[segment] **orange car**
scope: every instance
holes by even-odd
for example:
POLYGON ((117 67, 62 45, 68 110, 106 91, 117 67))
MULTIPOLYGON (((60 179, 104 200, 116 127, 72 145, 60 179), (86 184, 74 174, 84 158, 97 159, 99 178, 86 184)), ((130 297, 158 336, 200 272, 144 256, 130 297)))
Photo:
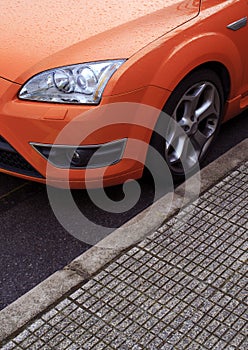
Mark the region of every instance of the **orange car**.
POLYGON ((0 168, 1 172, 44 183, 48 181, 51 185, 65 187, 68 179, 72 188, 82 188, 88 185, 92 187, 113 185, 141 177, 150 147, 155 148, 165 159, 172 174, 176 178, 193 169, 205 156, 218 130, 220 123, 238 114, 248 106, 248 29, 247 24, 248 0, 156 0, 148 2, 141 0, 70 1, 60 0, 54 2, 44 1, 13 0, 0 2, 0 168), (182 131, 178 133, 163 114, 169 115, 182 131), (194 151, 189 147, 189 143, 193 145, 194 151), (164 138, 160 135, 164 128, 164 138))

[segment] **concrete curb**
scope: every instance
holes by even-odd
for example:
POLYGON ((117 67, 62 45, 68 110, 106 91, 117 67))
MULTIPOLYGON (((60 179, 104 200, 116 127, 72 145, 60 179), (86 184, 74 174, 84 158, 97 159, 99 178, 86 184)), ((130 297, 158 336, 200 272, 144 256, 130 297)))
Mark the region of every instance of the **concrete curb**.
POLYGON ((96 245, 74 260, 62 270, 58 271, 7 307, 0 312, 0 342, 19 330, 23 326, 56 302, 66 294, 87 280, 104 266, 110 262, 126 249, 135 244, 153 232, 172 216, 176 214, 181 208, 189 203, 197 197, 199 193, 199 180, 200 182, 200 193, 204 192, 218 182, 226 175, 242 163, 248 159, 247 148, 248 150, 248 139, 246 139, 202 170, 176 189, 174 194, 169 193, 163 197, 125 224, 113 232, 96 245))

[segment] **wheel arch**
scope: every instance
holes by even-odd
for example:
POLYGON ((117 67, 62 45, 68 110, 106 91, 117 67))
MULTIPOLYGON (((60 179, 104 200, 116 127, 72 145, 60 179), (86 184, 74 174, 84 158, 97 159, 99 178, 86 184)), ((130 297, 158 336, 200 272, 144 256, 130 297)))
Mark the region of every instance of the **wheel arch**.
POLYGON ((165 47, 160 52, 161 54, 166 53, 161 61, 158 69, 152 80, 152 84, 162 87, 172 92, 178 85, 184 79, 194 71, 201 69, 208 69, 214 71, 219 77, 222 83, 224 91, 225 99, 232 99, 240 94, 241 84, 243 73, 242 59, 235 43, 229 38, 227 36, 220 33, 205 33, 187 41, 182 42, 181 45, 177 45, 168 47, 168 52, 164 51, 165 47))
POLYGON ((192 74, 193 72, 198 71, 204 69, 212 71, 216 73, 220 79, 220 80, 222 84, 224 95, 225 102, 228 98, 230 94, 231 84, 231 78, 228 70, 225 66, 225 65, 219 62, 215 61, 210 61, 202 64, 198 66, 188 73, 184 79, 188 77, 188 75, 192 74))

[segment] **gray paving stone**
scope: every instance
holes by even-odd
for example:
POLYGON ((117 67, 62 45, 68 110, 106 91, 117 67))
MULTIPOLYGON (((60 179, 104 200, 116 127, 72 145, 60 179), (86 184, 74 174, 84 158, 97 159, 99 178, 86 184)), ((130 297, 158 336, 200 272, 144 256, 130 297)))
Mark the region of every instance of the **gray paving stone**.
POLYGON ((11 341, 5 345, 4 345, 0 348, 3 350, 11 350, 15 348, 16 348, 16 344, 13 342, 11 341))
POLYGON ((148 237, 110 264, 86 283, 61 301, 53 308, 44 314, 2 347, 3 350, 22 349, 56 349, 60 350, 101 349, 145 349, 149 350, 214 349, 242 350, 248 348, 247 339, 247 296, 245 292, 248 286, 247 273, 247 205, 248 201, 247 188, 247 164, 235 171, 180 212, 179 216, 173 218, 148 237))

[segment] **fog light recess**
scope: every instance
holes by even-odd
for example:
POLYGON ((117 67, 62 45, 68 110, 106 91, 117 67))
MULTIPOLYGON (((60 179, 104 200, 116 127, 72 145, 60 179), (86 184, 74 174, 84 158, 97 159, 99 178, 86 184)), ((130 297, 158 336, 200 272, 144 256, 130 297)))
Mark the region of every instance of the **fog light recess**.
POLYGON ((123 139, 103 144, 97 145, 80 146, 58 145, 43 144, 31 142, 31 146, 44 158, 50 162, 53 166, 60 168, 80 169, 87 168, 97 168, 104 167, 116 164, 122 159, 126 144, 127 139, 123 139))

